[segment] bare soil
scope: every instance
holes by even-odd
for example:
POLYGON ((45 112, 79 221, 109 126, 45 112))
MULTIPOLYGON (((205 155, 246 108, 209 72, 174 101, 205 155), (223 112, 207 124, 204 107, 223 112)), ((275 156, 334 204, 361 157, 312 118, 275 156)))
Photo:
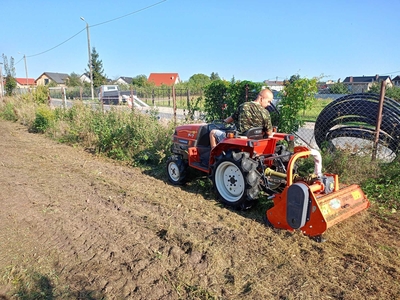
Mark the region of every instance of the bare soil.
POLYGON ((301 234, 268 228, 262 224, 262 210, 257 207, 245 212, 237 212, 224 207, 215 201, 209 186, 199 189, 171 186, 164 178, 148 175, 140 169, 114 162, 86 152, 82 149, 60 144, 41 135, 28 133, 25 126, 0 120, 0 299, 289 299, 400 299, 400 239, 398 214, 382 215, 375 206, 327 230, 325 243, 318 243, 301 234))

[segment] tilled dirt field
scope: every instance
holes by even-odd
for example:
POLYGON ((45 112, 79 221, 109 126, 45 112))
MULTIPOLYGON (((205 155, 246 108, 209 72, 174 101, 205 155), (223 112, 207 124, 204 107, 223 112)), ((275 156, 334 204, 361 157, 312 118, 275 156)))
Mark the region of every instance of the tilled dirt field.
POLYGON ((394 214, 384 218, 378 216, 378 208, 374 207, 329 229, 326 234, 327 242, 317 243, 297 232, 293 233, 266 228, 261 221, 261 215, 252 212, 236 212, 220 206, 213 198, 208 187, 196 193, 189 188, 174 187, 159 179, 147 175, 139 169, 113 162, 90 154, 81 149, 59 144, 40 135, 28 133, 26 127, 0 120, 0 299, 269 299, 400 299, 400 249, 399 216, 394 214))

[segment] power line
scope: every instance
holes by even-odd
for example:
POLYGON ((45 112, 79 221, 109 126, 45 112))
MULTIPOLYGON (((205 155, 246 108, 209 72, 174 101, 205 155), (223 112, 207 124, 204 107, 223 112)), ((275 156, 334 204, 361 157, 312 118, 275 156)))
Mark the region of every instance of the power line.
POLYGON ((396 71, 392 72, 381 74, 379 75, 389 75, 396 74, 400 73, 400 71, 396 71))
POLYGON ((71 37, 59 44, 45 51, 32 55, 25 56, 28 57, 32 57, 40 55, 50 51, 60 46, 73 38, 79 34, 87 28, 83 28, 83 29, 79 31, 79 32, 75 34, 71 37))
MULTIPOLYGON (((160 4, 163 2, 167 1, 168 0, 163 0, 148 6, 132 12, 116 18, 93 25, 92 25, 88 27, 93 27, 102 25, 128 16, 145 10, 160 4)), ((72 36, 59 44, 49 49, 36 54, 26 56, 27 58, 32 57, 38 56, 48 52, 62 45, 70 40, 79 34, 86 29, 86 27, 84 28, 72 36)), ((18 64, 22 59, 15 63, 18 64)))
POLYGON ((15 65, 16 65, 24 59, 24 57, 22 57, 19 61, 14 64, 15 65))
POLYGON ((137 13, 145 10, 160 4, 163 2, 167 1, 165 0, 163 0, 151 5, 150 5, 146 7, 133 12, 127 14, 110 20, 106 21, 93 25, 92 25, 88 27, 93 27, 101 25, 126 17, 130 15, 135 14, 137 13))

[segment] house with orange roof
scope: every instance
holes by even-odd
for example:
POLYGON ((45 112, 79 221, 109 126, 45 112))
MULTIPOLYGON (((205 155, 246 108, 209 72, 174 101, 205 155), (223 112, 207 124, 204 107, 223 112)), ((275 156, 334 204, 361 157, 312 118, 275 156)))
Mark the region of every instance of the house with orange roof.
POLYGON ((15 78, 17 84, 17 88, 22 88, 34 86, 36 85, 35 79, 33 78, 15 78))
POLYGON ((173 86, 173 85, 181 82, 180 78, 178 73, 150 73, 149 77, 148 78, 148 82, 153 83, 157 86, 167 85, 168 86, 173 86))

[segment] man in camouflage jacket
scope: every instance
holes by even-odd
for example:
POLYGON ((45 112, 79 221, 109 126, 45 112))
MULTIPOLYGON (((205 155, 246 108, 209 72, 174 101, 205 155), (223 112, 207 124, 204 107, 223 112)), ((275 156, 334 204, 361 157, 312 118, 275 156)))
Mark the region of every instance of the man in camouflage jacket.
MULTIPOLYGON (((272 128, 271 119, 269 113, 265 108, 270 105, 273 100, 273 93, 268 89, 263 89, 257 96, 255 100, 250 102, 246 102, 240 105, 234 113, 233 115, 225 119, 224 122, 229 123, 234 122, 238 131, 240 135, 245 135, 248 130, 253 127, 263 127, 263 131, 266 132, 269 137, 272 136, 272 128)), ((211 148, 214 148, 226 135, 225 131, 217 129, 213 129, 210 133, 210 142, 211 148)))

